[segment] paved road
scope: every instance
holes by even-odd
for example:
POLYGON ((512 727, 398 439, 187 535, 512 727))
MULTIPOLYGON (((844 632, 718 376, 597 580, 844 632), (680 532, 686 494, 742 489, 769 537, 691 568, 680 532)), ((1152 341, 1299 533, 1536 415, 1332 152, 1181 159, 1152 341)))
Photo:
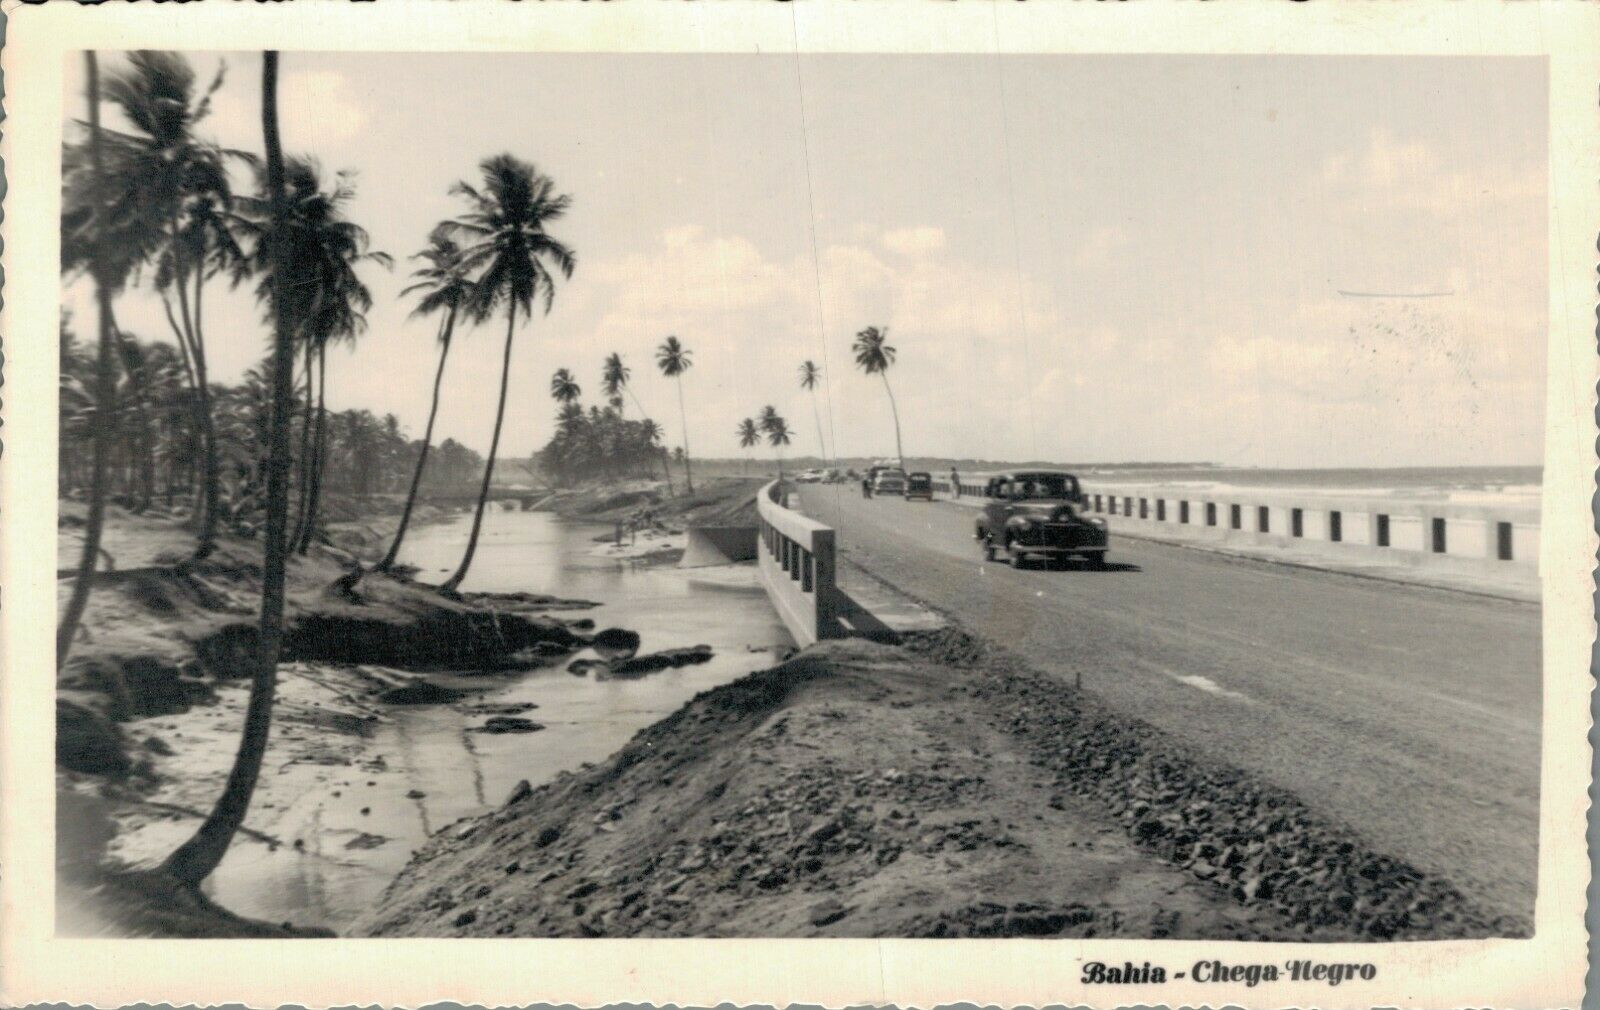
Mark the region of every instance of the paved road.
POLYGON ((1069 678, 1080 672, 1088 689, 1215 757, 1250 769, 1354 827, 1379 848, 1445 877, 1493 910, 1531 919, 1536 878, 1541 707, 1540 610, 1531 605, 1229 558, 1192 549, 1114 536, 1108 571, 1012 569, 1003 563, 984 564, 972 535, 974 510, 953 504, 863 498, 853 486, 806 486, 800 497, 806 512, 837 527, 844 556, 979 633, 1006 644, 1040 668, 1069 678))

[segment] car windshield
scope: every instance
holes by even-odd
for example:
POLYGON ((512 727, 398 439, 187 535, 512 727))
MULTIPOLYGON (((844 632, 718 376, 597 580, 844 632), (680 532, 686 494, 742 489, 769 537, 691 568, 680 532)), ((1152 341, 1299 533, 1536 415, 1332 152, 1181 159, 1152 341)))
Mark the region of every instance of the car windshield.
POLYGON ((1012 483, 1012 497, 1026 499, 1040 498, 1044 499, 1077 498, 1078 488, 1076 479, 1066 475, 1037 474, 1016 478, 1012 483))

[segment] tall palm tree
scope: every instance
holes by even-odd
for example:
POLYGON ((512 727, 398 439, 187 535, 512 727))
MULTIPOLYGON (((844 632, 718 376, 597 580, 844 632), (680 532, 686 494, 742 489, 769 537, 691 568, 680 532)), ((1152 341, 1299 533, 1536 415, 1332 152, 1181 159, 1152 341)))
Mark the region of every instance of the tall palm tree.
POLYGON ((653 447, 661 459, 663 474, 668 485, 668 492, 670 497, 673 493, 673 487, 671 479, 670 466, 666 456, 665 450, 661 443, 664 436, 664 431, 658 423, 648 417, 641 422, 640 432, 646 444, 653 447))
POLYGON ((656 359, 659 368, 666 377, 676 379, 680 404, 680 418, 683 428, 683 451, 687 493, 692 494, 694 490, 692 478, 692 465, 689 454, 689 443, 682 387, 682 376, 692 365, 692 352, 682 345, 675 336, 669 335, 657 349, 656 359))
POLYGON ((777 450, 778 474, 779 481, 783 480, 783 448, 791 443, 791 432, 784 418, 775 414, 769 419, 765 428, 769 444, 777 450))
MULTIPOLYGON (((604 359, 602 375, 602 389, 611 405, 621 414, 623 405, 623 392, 628 391, 628 380, 632 372, 623 362, 619 353, 613 352, 604 359)), ((639 412, 644 416, 642 407, 639 412)))
POLYGON ((568 368, 560 368, 552 376, 550 384, 550 391, 553 398, 563 405, 575 403, 581 395, 581 388, 568 368))
MULTIPOLYGON (((736 431, 740 447, 747 450, 760 443, 760 433, 754 420, 750 418, 744 418, 739 424, 736 431)), ((748 455, 742 462, 742 472, 747 473, 748 455)))
POLYGON ((820 380, 821 370, 812 360, 805 360, 800 367, 800 384, 801 388, 810 392, 819 441, 819 450, 824 466, 827 462, 827 450, 816 400, 816 390, 820 380))
MULTIPOLYGON (((602 389, 618 407, 620 413, 621 394, 626 393, 633 401, 641 416, 649 427, 645 433, 649 441, 653 442, 661 437, 661 429, 648 416, 631 385, 631 369, 626 366, 619 353, 613 352, 606 357, 603 367, 602 389)), ((664 462, 663 471, 667 483, 669 496, 674 494, 670 469, 664 462)))
POLYGON ((63 259, 70 262, 82 255, 71 218, 93 205, 98 229, 115 248, 115 256, 128 270, 147 262, 155 262, 154 285, 159 292, 196 396, 193 402, 202 443, 203 480, 198 500, 196 559, 212 551, 219 514, 217 445, 211 410, 202 310, 204 283, 220 269, 237 264, 240 254, 230 228, 232 196, 225 162, 229 157, 252 158, 196 137, 195 128, 209 114, 212 97, 224 81, 223 68, 198 98, 193 68, 179 53, 139 50, 129 55, 127 68, 106 75, 105 97, 117 106, 129 130, 100 129, 102 173, 83 171, 86 151, 68 148, 63 163, 70 190, 92 183, 96 192, 64 201, 69 210, 63 227, 63 259))
POLYGON ((267 497, 260 620, 252 683, 241 740, 228 780, 215 806, 196 833, 164 861, 162 869, 185 885, 195 889, 223 860, 235 833, 244 821, 259 775, 269 737, 278 658, 282 638, 285 572, 289 548, 287 537, 289 467, 290 462, 289 421, 292 407, 293 335, 290 316, 282 302, 291 274, 287 243, 276 240, 282 235, 286 208, 282 155, 278 132, 276 100, 278 53, 272 50, 263 54, 262 114, 268 199, 272 210, 270 228, 275 294, 272 383, 273 388, 267 469, 267 497))
POLYGON ((482 191, 461 180, 451 191, 466 198, 470 207, 463 216, 441 223, 442 234, 463 239, 462 267, 481 271, 468 304, 475 320, 487 320, 500 305, 506 306, 507 327, 496 419, 471 532, 460 567, 441 587, 453 592, 465 577, 475 554, 502 429, 518 310, 531 315, 534 298, 541 297, 547 314, 554 300, 555 282, 551 267, 570 278, 575 262, 574 252, 545 231, 547 224, 563 216, 570 204, 570 196, 555 193, 554 182, 531 164, 504 153, 481 162, 482 191))
POLYGON ((868 375, 877 374, 882 378, 891 406, 895 427, 897 455, 900 466, 904 469, 904 458, 897 409, 892 391, 887 378, 887 371, 894 362, 897 349, 886 343, 887 327, 881 328, 870 326, 857 333, 852 349, 857 365, 868 375))
POLYGON ((88 507, 81 554, 68 604, 58 624, 56 644, 56 668, 64 665, 89 598, 100 550, 106 501, 107 465, 116 412, 115 369, 113 353, 117 330, 113 310, 113 293, 120 289, 133 265, 110 226, 108 207, 97 198, 105 195, 101 179, 105 172, 100 114, 100 85, 96 52, 85 52, 89 114, 86 166, 78 166, 77 171, 87 170, 89 178, 80 182, 70 176, 62 230, 72 235, 63 241, 64 251, 76 246, 80 257, 74 265, 71 256, 64 257, 64 266, 85 265, 93 277, 99 321, 95 374, 93 438, 88 507))
POLYGON ((413 272, 414 282, 402 291, 402 295, 422 293, 412 313, 412 317, 422 317, 443 310, 444 316, 439 333, 440 354, 433 386, 430 411, 407 497, 393 542, 377 569, 387 571, 397 560, 426 466, 439 404, 442 379, 458 314, 470 295, 472 286, 461 266, 461 250, 457 244, 444 236, 436 234, 430 237, 430 247, 414 256, 426 262, 413 272))

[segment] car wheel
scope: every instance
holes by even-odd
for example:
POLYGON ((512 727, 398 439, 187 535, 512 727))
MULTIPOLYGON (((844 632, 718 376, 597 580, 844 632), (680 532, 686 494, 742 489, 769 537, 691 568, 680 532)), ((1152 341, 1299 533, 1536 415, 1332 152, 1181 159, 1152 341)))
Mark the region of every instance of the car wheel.
POLYGON ((1104 552, 1097 552, 1086 556, 1088 567, 1092 570, 1104 570, 1106 567, 1106 557, 1104 552))

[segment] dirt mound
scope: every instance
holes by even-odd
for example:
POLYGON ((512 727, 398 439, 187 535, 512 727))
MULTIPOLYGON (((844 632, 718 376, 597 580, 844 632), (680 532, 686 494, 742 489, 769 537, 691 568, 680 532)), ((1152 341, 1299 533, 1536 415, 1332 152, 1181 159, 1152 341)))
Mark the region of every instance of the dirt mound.
POLYGON ((699 481, 693 494, 686 493, 680 486, 675 494, 669 494, 664 484, 655 483, 619 488, 609 485, 579 490, 557 492, 538 506, 571 519, 602 523, 626 522, 647 512, 656 523, 678 529, 695 525, 747 525, 756 522, 755 496, 764 480, 732 477, 720 477, 699 481))
POLYGON ((1241 907, 1144 853, 1074 804, 1052 807, 1049 777, 1028 773, 1014 750, 972 708, 961 671, 915 662, 892 648, 859 642, 826 644, 787 663, 701 695, 676 714, 645 730, 608 762, 533 790, 519 789, 500 811, 445 828, 418 854, 356 930, 380 935, 665 936, 1063 936, 1264 936, 1282 924, 1241 907))

